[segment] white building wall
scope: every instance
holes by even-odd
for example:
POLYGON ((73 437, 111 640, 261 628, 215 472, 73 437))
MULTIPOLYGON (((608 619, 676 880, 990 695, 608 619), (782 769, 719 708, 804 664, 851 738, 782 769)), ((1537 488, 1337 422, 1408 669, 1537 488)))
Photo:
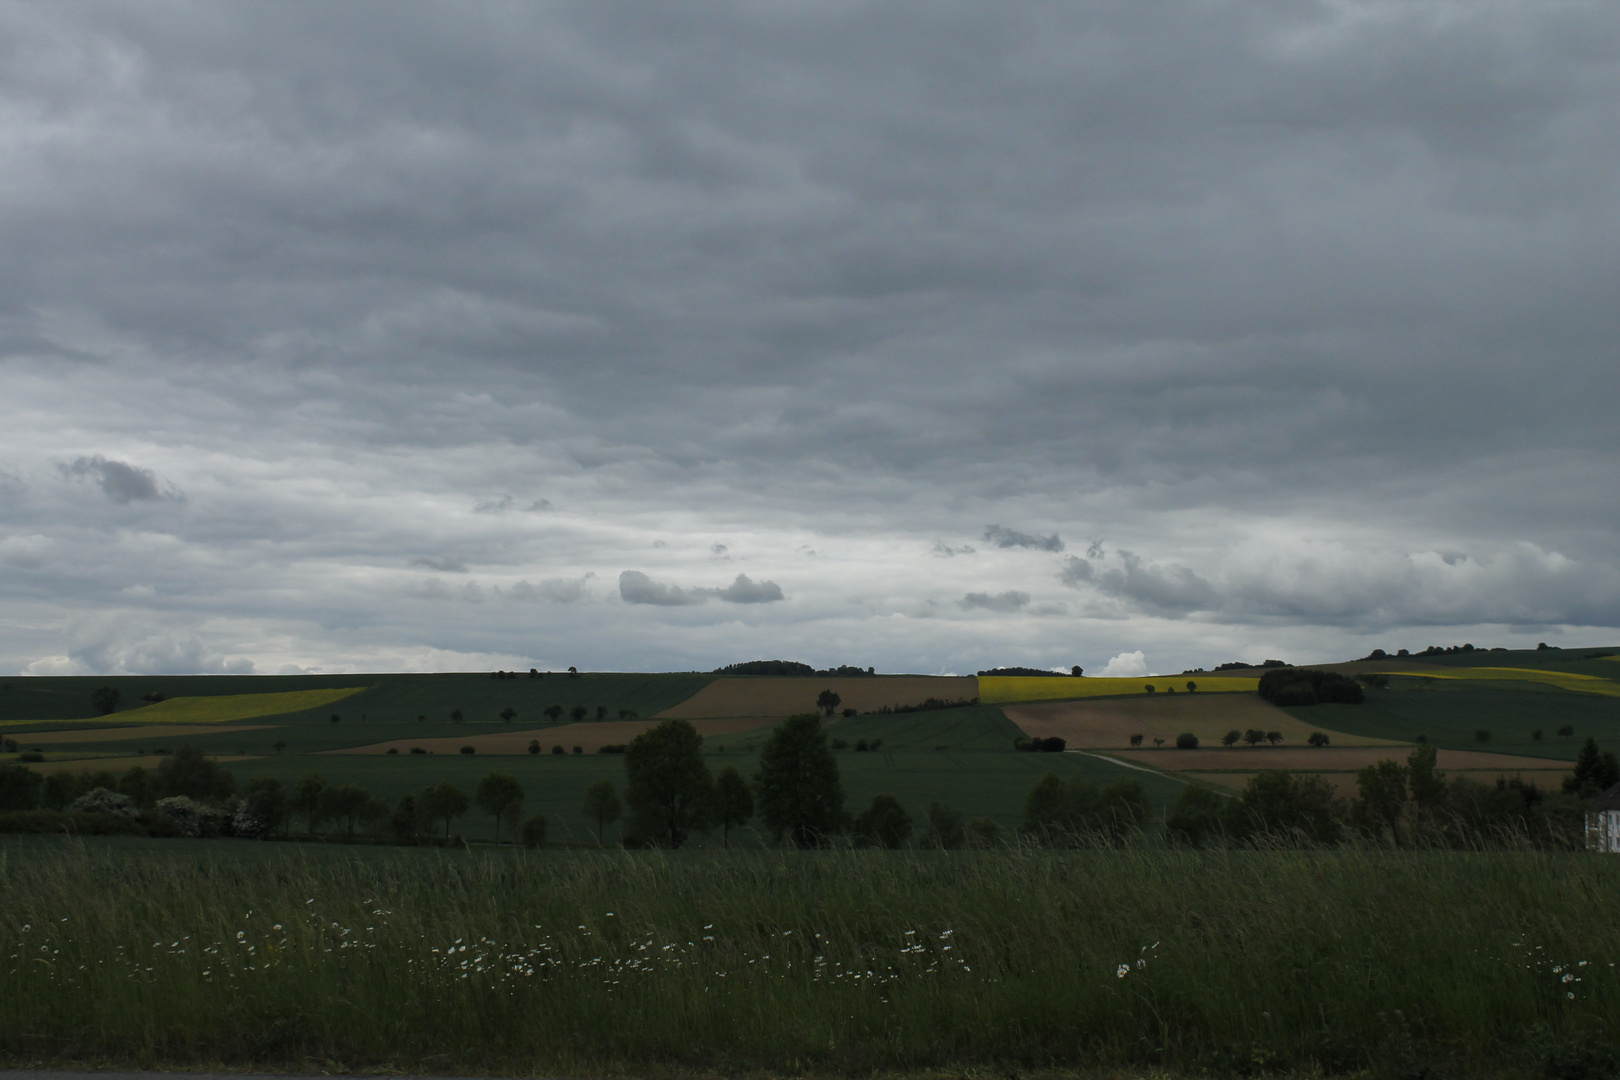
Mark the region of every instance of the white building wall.
POLYGON ((1620 854, 1620 810, 1607 810, 1587 814, 1587 847, 1595 851, 1620 854))

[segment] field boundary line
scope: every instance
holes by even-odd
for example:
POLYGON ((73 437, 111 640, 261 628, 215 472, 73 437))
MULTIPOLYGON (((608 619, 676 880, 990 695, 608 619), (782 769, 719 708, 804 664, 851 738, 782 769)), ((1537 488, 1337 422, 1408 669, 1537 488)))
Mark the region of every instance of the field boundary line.
POLYGON ((1093 757, 1118 766, 1145 772, 1154 775, 1186 784, 1191 782, 1172 773, 1155 769, 1084 750, 1072 750, 1065 752, 1080 754, 1093 757))

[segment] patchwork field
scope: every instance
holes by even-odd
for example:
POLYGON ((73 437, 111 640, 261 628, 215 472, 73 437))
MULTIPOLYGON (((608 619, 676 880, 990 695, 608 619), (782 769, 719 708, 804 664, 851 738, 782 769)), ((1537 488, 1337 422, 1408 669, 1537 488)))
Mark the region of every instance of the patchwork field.
MULTIPOLYGON (((1551 671, 1531 668, 1486 666, 1455 669, 1434 668, 1414 674, 1416 678, 1468 681, 1541 683, 1571 691, 1620 697, 1620 683, 1610 678, 1570 671, 1551 671)), ((1400 671, 1391 669, 1389 674, 1414 675, 1410 670, 1400 671)))
MULTIPOLYGON (((1145 746, 1152 746, 1155 738, 1162 738, 1170 748, 1180 733, 1193 733, 1205 744, 1217 744, 1226 731, 1256 729, 1281 733, 1285 745, 1303 746, 1311 733, 1321 728, 1294 717, 1253 695, 1218 694, 1207 696, 1200 694, 1159 695, 1004 706, 1006 717, 1031 737, 1062 737, 1071 748, 1126 748, 1132 735, 1143 734, 1145 746)), ((1393 745, 1401 740, 1328 732, 1334 743, 1341 745, 1393 745)))
MULTIPOLYGON (((624 745, 659 722, 652 719, 643 720, 573 723, 511 731, 489 732, 439 738, 398 739, 322 752, 328 754, 387 754, 391 749, 405 755, 413 748, 421 748, 431 754, 458 754, 462 746, 472 746, 479 755, 528 755, 530 741, 538 741, 546 754, 555 745, 570 751, 576 745, 588 753, 596 753, 603 745, 624 745)), ((705 737, 729 735, 768 727, 776 722, 774 718, 754 717, 700 719, 691 723, 705 737)))
POLYGON ((1140 678, 1126 678, 989 676, 978 679, 980 700, 987 704, 1137 695, 1148 696, 1159 694, 1169 697, 1185 693, 1189 681, 1196 683, 1197 694, 1218 693, 1255 692, 1259 677, 1235 677, 1198 674, 1193 676, 1151 676, 1140 678))
POLYGON ((968 701, 979 694, 978 681, 973 677, 874 676, 846 678, 787 677, 781 678, 731 677, 715 679, 684 701, 659 713, 658 718, 777 717, 817 711, 816 700, 820 693, 828 689, 841 696, 840 708, 853 708, 863 713, 886 707, 920 704, 929 698, 950 701, 968 701))
MULTIPOLYGON (((32 732, 22 731, 9 733, 7 737, 15 737, 24 748, 95 743, 144 742, 196 735, 197 730, 194 726, 182 724, 159 724, 155 725, 129 725, 113 727, 50 729, 32 732)), ((214 735, 244 732, 275 730, 273 725, 233 725, 210 727, 208 732, 214 735)))
MULTIPOLYGON (((1271 769, 1284 769, 1296 772, 1352 772, 1382 760, 1403 761, 1412 748, 1408 746, 1288 747, 1249 747, 1241 745, 1235 747, 1205 746, 1189 750, 1174 749, 1109 751, 1113 758, 1171 771, 1232 771, 1255 772, 1271 769)), ((1516 770, 1547 770, 1549 760, 1484 752, 1440 749, 1438 753, 1439 768, 1449 771, 1488 771, 1493 773, 1510 773, 1516 770)), ((1565 763, 1565 772, 1574 762, 1565 763)))

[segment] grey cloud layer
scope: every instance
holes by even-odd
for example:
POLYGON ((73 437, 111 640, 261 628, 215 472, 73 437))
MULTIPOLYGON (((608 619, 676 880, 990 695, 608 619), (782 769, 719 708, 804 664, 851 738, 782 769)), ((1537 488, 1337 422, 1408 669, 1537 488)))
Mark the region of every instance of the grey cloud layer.
POLYGON ((0 8, 0 106, 5 108, 0 281, 0 667, 347 666, 716 666, 760 650, 832 664, 829 640, 879 666, 931 670, 1086 663, 1145 648, 1154 667, 1248 649, 1350 651, 1377 632, 1538 640, 1620 627, 1620 482, 1616 475, 1620 264, 1620 10, 1606 3, 1461 7, 1414 4, 855 6, 249 6, 82 4, 0 8))

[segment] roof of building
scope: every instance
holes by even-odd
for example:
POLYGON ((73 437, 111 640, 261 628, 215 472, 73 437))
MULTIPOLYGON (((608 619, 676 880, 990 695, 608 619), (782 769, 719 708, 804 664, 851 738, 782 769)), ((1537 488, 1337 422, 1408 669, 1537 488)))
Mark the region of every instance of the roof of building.
POLYGON ((1595 810, 1620 810, 1620 783, 1617 783, 1604 791, 1595 798, 1594 805, 1595 810))

